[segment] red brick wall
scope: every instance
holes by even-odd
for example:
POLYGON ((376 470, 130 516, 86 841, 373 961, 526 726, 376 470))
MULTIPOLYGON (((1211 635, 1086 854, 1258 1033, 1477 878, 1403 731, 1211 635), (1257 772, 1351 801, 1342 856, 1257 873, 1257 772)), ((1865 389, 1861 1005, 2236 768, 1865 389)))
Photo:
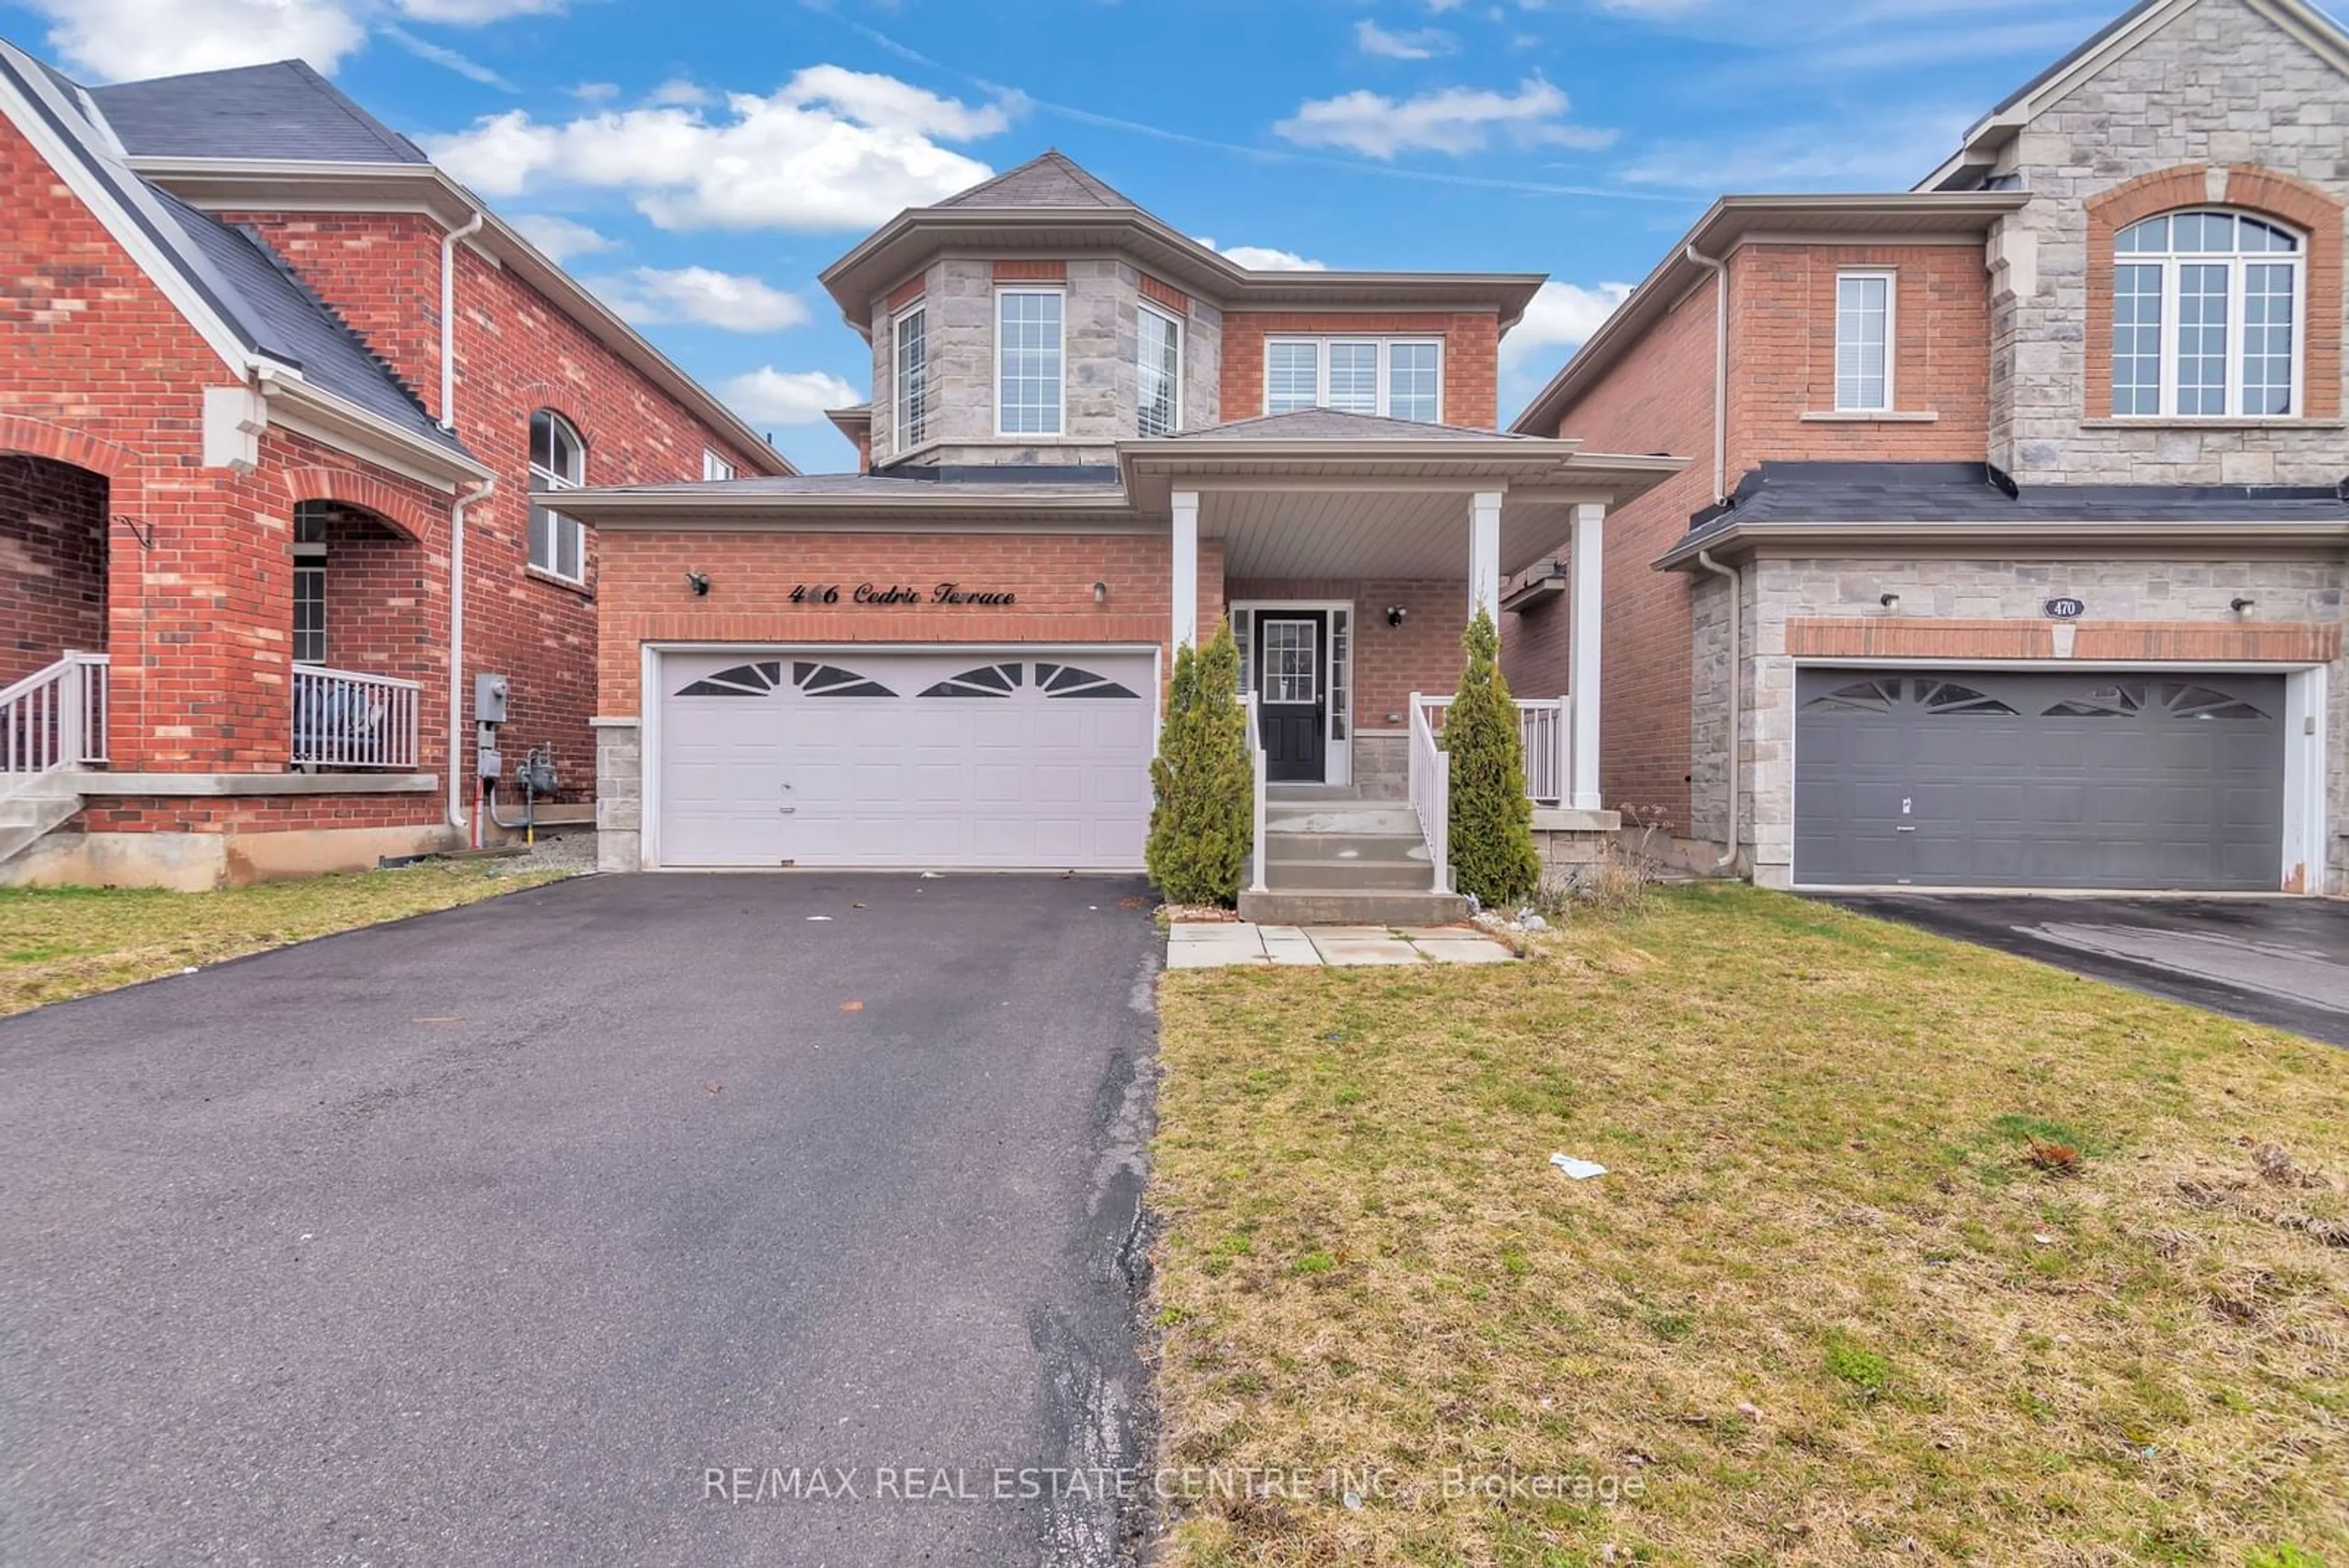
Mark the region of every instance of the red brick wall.
POLYGON ((1220 393, 1221 416, 1226 421, 1261 416, 1264 411, 1265 338, 1287 335, 1356 335, 1438 337, 1443 339, 1443 420, 1452 425, 1488 429, 1496 428, 1498 325, 1495 313, 1314 311, 1284 312, 1233 310, 1223 316, 1220 393))
MULTIPOLYGON (((762 535, 679 530, 649 533, 613 530, 605 534, 598 596, 602 713, 616 716, 639 712, 640 645, 646 641, 812 643, 865 641, 999 643, 1035 642, 1167 644, 1171 611, 1169 541, 1163 536, 1052 535, 923 535, 836 534, 762 535), (1018 602, 1009 607, 859 606, 850 597, 858 583, 929 589, 948 580, 970 589, 1013 592, 1018 602), (792 605, 788 595, 802 584, 840 586, 841 603, 792 605), (712 585, 707 597, 694 597, 685 579, 688 571, 704 572, 712 585), (1096 580, 1109 585, 1104 603, 1092 597, 1096 580)), ((1221 557, 1203 544, 1199 578, 1199 635, 1211 636, 1222 615, 1221 557)))
MULTIPOLYGON (((1712 450, 1715 283, 1708 281, 1676 306, 1564 417, 1558 432, 1599 452, 1665 452, 1693 459, 1688 469, 1609 515, 1604 524, 1603 595, 1607 612, 1601 633, 1601 794, 1604 805, 1655 807, 1682 830, 1690 820, 1692 654, 1689 586, 1683 576, 1652 571, 1651 561, 1687 529, 1690 514, 1713 499, 1712 450)), ((1520 618, 1516 636, 1504 636, 1504 669, 1514 691, 1529 696, 1569 692, 1566 595, 1547 608, 1520 618)))
POLYGON ((107 484, 102 475, 38 457, 0 456, 0 687, 51 664, 64 650, 102 650, 106 639, 107 484))
POLYGON ((1258 600, 1336 601, 1352 604, 1355 612, 1352 664, 1355 726, 1363 731, 1402 730, 1406 724, 1405 705, 1410 693, 1445 694, 1456 690, 1464 656, 1461 641, 1466 617, 1465 581, 1404 581, 1347 579, 1234 579, 1226 586, 1226 601, 1258 600), (1403 608, 1406 617, 1402 627, 1389 627, 1385 611, 1391 607, 1403 608))
POLYGON ((1961 245, 1747 245, 1731 259, 1731 486, 1746 469, 1764 460, 1982 461, 1988 443, 1989 295, 1982 247, 1974 242, 1961 245), (1894 272, 1894 396, 1897 412, 1935 412, 1931 422, 1805 420, 1835 408, 1836 283, 1838 271, 1854 267, 1894 272))
POLYGON ((442 229, 435 220, 421 213, 222 213, 222 221, 251 225, 394 371, 437 418, 440 413, 440 263, 442 229))

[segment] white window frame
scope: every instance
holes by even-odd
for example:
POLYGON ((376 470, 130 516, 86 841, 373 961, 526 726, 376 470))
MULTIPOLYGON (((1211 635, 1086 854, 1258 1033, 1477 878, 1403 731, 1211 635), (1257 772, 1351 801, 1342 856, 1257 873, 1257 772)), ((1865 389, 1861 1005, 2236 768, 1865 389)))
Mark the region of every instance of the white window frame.
POLYGON ((1064 286, 1021 284, 996 287, 993 317, 993 395, 995 432, 998 437, 1033 441, 1064 438, 1068 424, 1067 387, 1067 290, 1064 286), (1055 351, 1059 423, 1050 431, 1019 431, 1005 428, 1003 343, 1004 303, 1008 298, 1024 296, 1050 296, 1059 302, 1055 351))
POLYGON ((708 482, 722 482, 733 480, 738 476, 735 465, 714 450, 705 447, 703 454, 703 481, 708 482))
POLYGON ((1284 333, 1266 337, 1263 351, 1263 413, 1271 414, 1271 362, 1275 345, 1311 344, 1315 349, 1316 381, 1314 408, 1330 408, 1330 348, 1334 344, 1371 343, 1378 346, 1375 414, 1391 419, 1392 350, 1398 346, 1431 346, 1435 349, 1436 406, 1433 419, 1423 422, 1441 424, 1445 421, 1445 344, 1441 335, 1410 334, 1386 336, 1349 334, 1317 335, 1284 333))
MULTIPOLYGON (((2107 416, 2119 421, 2187 423, 2217 421, 2294 421, 2305 418, 2305 370, 2308 353, 2307 257, 2311 236, 2301 227, 2262 212, 2204 204, 2153 214, 2144 221, 2210 213, 2246 218, 2294 237, 2298 248, 2289 252, 2182 252, 2176 249, 2150 252, 2110 251, 2105 284, 2109 300, 2118 300, 2118 273, 2122 266, 2150 265, 2160 271, 2158 411, 2150 414, 2117 411, 2114 364, 2118 356, 2109 353, 2103 397, 2107 416), (2179 274, 2184 265, 2220 265, 2228 270, 2225 407, 2218 413, 2179 411, 2178 346, 2180 329, 2179 274), (2287 265, 2292 276, 2292 353, 2289 408, 2282 413, 2246 412, 2243 360, 2246 337, 2247 270, 2251 265, 2287 265)), ((2113 236, 2116 248, 2120 235, 2137 224, 2126 224, 2113 236)))
MULTIPOLYGON (((533 513, 543 509, 554 521, 548 540, 554 559, 543 563, 535 558, 536 527, 526 524, 525 558, 529 569, 566 583, 584 586, 585 579, 585 524, 553 508, 532 507, 533 513), (560 570, 565 531, 569 531, 578 568, 575 575, 560 570)), ((556 491, 585 486, 588 446, 574 423, 554 410, 543 408, 532 410, 533 422, 543 413, 566 431, 578 455, 580 471, 577 476, 560 475, 537 462, 533 453, 528 464, 533 491, 556 491)))
POLYGON ((1169 370, 1173 393, 1168 430, 1155 434, 1174 434, 1184 429, 1184 366, 1187 344, 1184 320, 1173 312, 1146 301, 1137 302, 1136 379, 1136 432, 1147 438, 1154 433, 1142 429, 1141 357, 1143 344, 1139 330, 1154 318, 1173 328, 1172 363, 1169 370))
POLYGON ((1836 413, 1889 414, 1898 409, 1897 379, 1898 274, 1890 268, 1840 268, 1836 275, 1835 314, 1835 362, 1833 369, 1833 406, 1836 413), (1843 395, 1841 362, 1844 348, 1842 292, 1846 282, 1881 281, 1885 286, 1883 398, 1878 406, 1846 401, 1843 395))
POLYGON ((304 518, 301 507, 297 505, 292 525, 295 537, 291 548, 294 564, 294 624, 289 640, 294 663, 323 665, 327 660, 326 579, 327 553, 323 518, 317 521, 317 538, 301 538, 304 518), (300 606, 305 597, 311 597, 318 608, 318 626, 306 631, 300 625, 300 606), (306 657, 303 651, 305 635, 316 635, 316 652, 306 657), (316 589, 315 595, 305 595, 305 587, 316 589))
MULTIPOLYGON (((926 301, 922 298, 895 313, 889 323, 889 348, 891 369, 892 445, 900 456, 927 443, 930 413, 928 395, 930 385, 926 301), (904 325, 915 317, 920 317, 924 348, 920 388, 908 386, 903 348, 904 325), (919 421, 909 420, 906 408, 916 390, 924 401, 919 421)), ((1000 323, 997 327, 999 341, 1000 323)))

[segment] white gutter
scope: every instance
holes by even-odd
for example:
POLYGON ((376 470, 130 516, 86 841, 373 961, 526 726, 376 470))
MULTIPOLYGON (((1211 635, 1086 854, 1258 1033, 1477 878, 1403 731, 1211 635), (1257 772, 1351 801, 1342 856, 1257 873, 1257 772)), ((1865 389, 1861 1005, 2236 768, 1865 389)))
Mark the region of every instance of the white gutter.
POLYGON ((465 534, 468 510, 475 504, 489 497, 497 487, 494 477, 454 499, 450 507, 450 650, 448 700, 447 819, 451 827, 464 828, 469 822, 464 806, 462 754, 465 610, 465 534))
POLYGON ((1726 431, 1728 357, 1727 275, 1725 261, 1712 259, 1701 254, 1692 243, 1684 247, 1684 255, 1691 263, 1713 274, 1716 296, 1713 391, 1713 501, 1719 501, 1726 496, 1727 434, 1726 431))
POLYGON ((1740 735, 1742 579, 1738 570, 1719 565, 1707 551, 1700 550, 1695 557, 1697 564, 1726 579, 1729 585, 1729 633, 1727 812, 1726 849, 1716 862, 1716 869, 1728 870, 1737 861, 1739 846, 1738 818, 1740 735))
POLYGON ((485 214, 477 209, 463 224, 446 230, 442 243, 440 322, 440 387, 438 421, 444 430, 454 431, 453 401, 454 379, 453 349, 454 329, 454 255, 457 244, 482 229, 485 214))

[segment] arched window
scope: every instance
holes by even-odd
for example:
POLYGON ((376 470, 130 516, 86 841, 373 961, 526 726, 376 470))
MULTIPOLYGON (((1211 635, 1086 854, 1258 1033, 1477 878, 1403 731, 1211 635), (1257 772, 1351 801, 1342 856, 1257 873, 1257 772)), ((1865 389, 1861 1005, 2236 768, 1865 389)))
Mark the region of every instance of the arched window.
POLYGON ((2123 230, 2114 241, 2113 413, 2122 417, 2288 417, 2301 410, 2299 325, 2302 317, 2304 248, 2300 235, 2261 217, 2223 211, 2186 211, 2144 220, 2123 230))
MULTIPOLYGON (((561 415, 543 409, 532 414, 530 428, 530 469, 533 491, 540 493, 581 487, 585 483, 585 447, 574 429, 561 415)), ((527 560, 532 566, 573 582, 584 581, 584 530, 579 522, 544 505, 532 504, 527 560)))

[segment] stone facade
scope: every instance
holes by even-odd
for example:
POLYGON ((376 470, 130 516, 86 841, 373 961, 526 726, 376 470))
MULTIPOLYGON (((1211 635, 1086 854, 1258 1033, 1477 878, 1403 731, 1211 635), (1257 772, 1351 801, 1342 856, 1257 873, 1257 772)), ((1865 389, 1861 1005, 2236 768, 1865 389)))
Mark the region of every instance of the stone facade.
POLYGON ((1991 461, 2023 483, 2336 483, 2345 469, 2337 345, 2344 335, 2341 202, 2349 199, 2349 85, 2337 69, 2243 0, 2201 0, 2039 113, 2015 138, 1995 173, 2017 176, 2034 199, 1992 237, 1992 254, 2033 256, 2034 265, 2005 268, 1992 304, 1991 461), (2308 405, 2299 420, 2261 422, 2110 421, 2110 384, 2091 385, 2090 366, 2103 358, 2089 335, 2094 291, 2109 288, 2108 259, 2091 255, 2091 201, 2130 180, 2176 171, 2188 173, 2183 204, 2230 205, 2274 212, 2279 202, 2252 175, 2254 168, 2276 171, 2331 200, 2329 243, 2311 247, 2308 335, 2333 343, 2333 375, 2310 375, 2308 405))
POLYGON ((595 818, 598 869, 609 872, 638 870, 641 866, 642 793, 642 738, 640 722, 634 719, 605 719, 595 722, 596 758, 595 818))
POLYGON ((1011 261, 946 255, 873 305, 871 332, 874 360, 872 453, 883 464, 909 461, 928 465, 1105 463, 1115 462, 1114 443, 1137 435, 1137 327, 1143 301, 1182 321, 1184 361, 1180 428, 1198 428, 1219 420, 1222 317, 1215 306, 1149 278, 1124 260, 1011 261), (1001 436, 996 432, 996 296, 999 288, 1024 286, 1063 289, 1063 431, 1059 438, 1001 436), (895 392, 895 321, 916 306, 923 310, 929 399, 925 440, 910 447, 899 441, 895 392))
MULTIPOLYGON (((1909 659, 1996 658, 2013 664, 2059 668, 2065 658, 2125 656, 2132 639, 2098 636, 2121 628, 2159 628, 2181 649, 2203 640, 2178 634, 2206 627, 2215 640, 2243 624, 2231 601, 2250 597, 2263 626, 2310 628, 2309 647, 2328 647, 2326 732, 2336 738, 2326 763, 2327 815, 2333 826, 2326 891, 2349 891, 2349 776, 2336 737, 2349 733, 2349 660, 2337 657, 2349 567, 2337 558, 2225 558, 2210 554, 2190 558, 2137 556, 2117 559, 1958 559, 1921 556, 1755 559, 1742 569, 1745 643, 1741 651, 1740 848, 1756 881, 1784 887, 1790 880, 1793 846, 1795 649, 1790 648, 1789 623, 1804 617, 1873 624, 1897 618, 1909 633, 1909 659), (2045 598, 2076 596, 2089 605, 2089 618, 2052 628, 2041 614, 2045 598), (2034 660, 2007 657, 2026 646, 2044 646, 2051 657, 2034 660), (1900 596, 1900 614, 1890 617, 1879 602, 1886 592, 1900 596), (2044 642, 2016 640, 2034 632, 2044 642)), ((1693 722, 1699 757, 1722 759, 1702 775, 1694 792, 1695 836, 1718 841, 1726 831, 1727 582, 1707 576, 1695 585, 1698 662, 1693 722)))

